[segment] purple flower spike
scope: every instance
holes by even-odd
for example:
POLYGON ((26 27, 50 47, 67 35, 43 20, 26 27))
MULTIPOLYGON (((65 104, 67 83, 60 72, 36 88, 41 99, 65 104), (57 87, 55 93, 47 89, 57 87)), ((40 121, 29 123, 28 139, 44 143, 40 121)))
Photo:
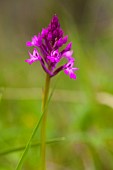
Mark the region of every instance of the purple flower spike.
POLYGON ((30 58, 24 61, 30 64, 39 60, 44 71, 52 77, 59 73, 60 71, 64 70, 64 73, 70 76, 70 78, 75 79, 76 79, 76 74, 73 72, 79 69, 73 67, 74 63, 74 58, 72 57, 73 51, 71 50, 72 44, 72 42, 68 43, 66 47, 61 49, 59 49, 65 45, 63 44, 66 44, 68 40, 68 35, 64 36, 64 33, 60 26, 59 20, 57 16, 55 14, 47 28, 43 28, 41 32, 41 33, 38 34, 38 36, 34 35, 31 41, 29 41, 25 44, 29 47, 34 46, 35 48, 32 55, 29 51, 29 54, 30 58), (65 59, 67 60, 66 64, 62 65, 59 66, 60 61, 62 60, 65 59), (39 49, 36 49, 37 48, 39 49))

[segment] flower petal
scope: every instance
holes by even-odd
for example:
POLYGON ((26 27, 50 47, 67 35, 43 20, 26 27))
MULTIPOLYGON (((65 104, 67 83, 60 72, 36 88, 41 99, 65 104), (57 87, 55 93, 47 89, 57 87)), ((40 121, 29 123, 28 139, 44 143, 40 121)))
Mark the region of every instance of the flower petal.
POLYGON ((26 46, 31 47, 29 46, 33 46, 31 42, 29 40, 27 43, 26 41, 26 46))

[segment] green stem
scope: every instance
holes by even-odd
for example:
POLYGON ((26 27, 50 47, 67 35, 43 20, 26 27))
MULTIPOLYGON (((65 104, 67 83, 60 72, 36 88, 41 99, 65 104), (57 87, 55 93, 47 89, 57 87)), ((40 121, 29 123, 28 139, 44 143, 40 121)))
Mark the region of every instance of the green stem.
POLYGON ((47 73, 46 76, 46 78, 44 90, 43 94, 42 107, 42 112, 44 112, 44 113, 41 124, 41 140, 40 155, 40 170, 45 170, 46 168, 46 125, 47 115, 47 111, 46 107, 48 99, 49 91, 50 81, 50 77, 47 73), (45 110, 46 108, 46 112, 45 110))

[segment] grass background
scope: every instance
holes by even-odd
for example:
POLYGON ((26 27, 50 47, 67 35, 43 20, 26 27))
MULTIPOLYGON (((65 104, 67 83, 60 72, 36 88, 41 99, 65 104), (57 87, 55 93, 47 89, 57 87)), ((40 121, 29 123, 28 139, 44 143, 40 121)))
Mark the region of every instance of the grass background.
MULTIPOLYGON (((70 79, 62 72, 59 77, 57 76, 52 79, 51 89, 53 87, 58 77, 55 91, 50 102, 47 126, 47 139, 53 139, 59 137, 65 137, 66 139, 60 142, 47 145, 47 169, 52 170, 113 170, 113 21, 113 16, 112 12, 113 8, 113 3, 111 0, 107 1, 103 0, 75 0, 55 1, 37 0, 27 1, 23 0, 9 1, 5 0, 0 2, 0 154, 0 170, 14 170, 22 152, 15 152, 4 154, 1 152, 25 145, 30 135, 35 124, 39 119, 40 117, 42 89, 44 84, 45 75, 41 68, 39 63, 35 63, 30 66, 23 61, 28 57, 28 49, 25 45, 26 41, 30 40, 33 35, 41 31, 42 28, 47 26, 50 21, 52 16, 56 13, 58 15, 61 25, 65 33, 69 35, 69 40, 73 42, 74 56, 76 60, 75 64, 79 69, 77 72, 77 80, 75 81, 70 79)), ((23 170, 34 170, 38 169, 39 147, 35 147, 30 149, 23 166, 23 170)), ((40 133, 39 129, 32 143, 39 141, 40 133)))

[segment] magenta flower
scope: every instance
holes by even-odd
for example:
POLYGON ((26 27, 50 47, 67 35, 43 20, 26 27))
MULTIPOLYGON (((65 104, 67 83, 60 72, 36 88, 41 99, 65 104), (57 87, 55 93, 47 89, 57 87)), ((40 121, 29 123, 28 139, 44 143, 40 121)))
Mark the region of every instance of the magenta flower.
POLYGON ((79 69, 77 68, 75 68, 73 67, 74 63, 74 59, 70 59, 70 60, 65 66, 64 73, 70 76, 71 79, 76 79, 76 74, 73 72, 79 69))
POLYGON ((54 15, 48 27, 47 28, 43 28, 41 33, 38 34, 38 36, 36 35, 33 36, 32 40, 27 42, 26 44, 28 47, 33 46, 36 48, 33 50, 33 54, 29 53, 30 58, 24 61, 27 62, 30 64, 34 63, 32 62, 40 61, 42 67, 46 73, 47 73, 52 77, 59 73, 60 71, 64 70, 64 73, 70 76, 70 78, 75 79, 76 79, 76 74, 73 72, 77 70, 78 69, 73 67, 74 63, 74 59, 72 56, 73 52, 71 49, 72 44, 71 42, 62 50, 60 50, 60 46, 61 47, 68 42, 68 36, 64 36, 64 33, 60 26, 60 24, 57 16, 55 15, 54 15), (67 60, 66 64, 59 66, 58 67, 59 62, 63 59, 65 59, 67 60), (38 49, 38 50, 36 49, 37 47, 38 49), (39 49, 39 53, 38 51, 39 49))
POLYGON ((39 60, 41 60, 41 58, 36 48, 35 48, 33 52, 33 54, 32 54, 29 52, 30 59, 25 60, 25 62, 29 62, 27 63, 31 64, 36 61, 39 60))

